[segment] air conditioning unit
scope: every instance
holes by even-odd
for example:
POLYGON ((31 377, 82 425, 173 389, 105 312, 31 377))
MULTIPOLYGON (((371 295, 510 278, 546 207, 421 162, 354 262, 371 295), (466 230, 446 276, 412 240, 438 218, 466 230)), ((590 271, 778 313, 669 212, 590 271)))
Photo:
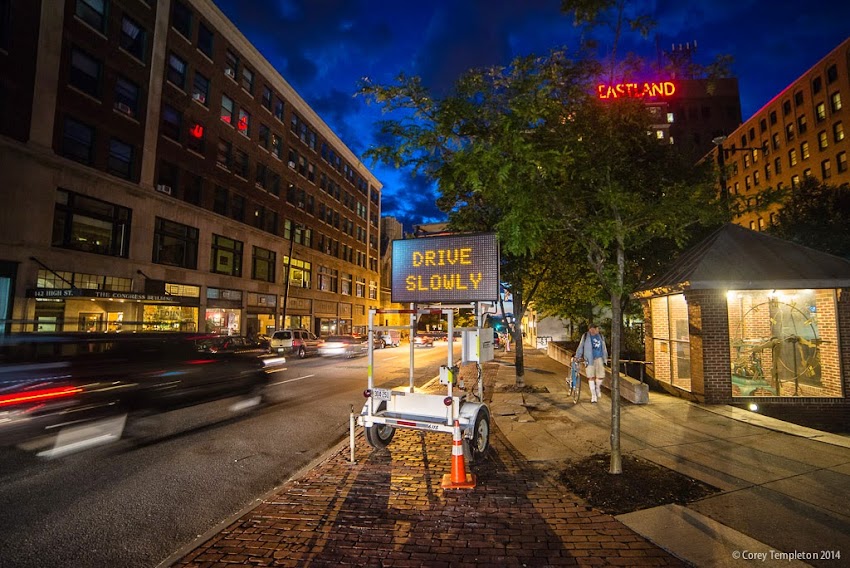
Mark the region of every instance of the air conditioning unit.
POLYGON ((205 104, 206 98, 204 94, 202 93, 194 93, 193 95, 193 99, 201 103, 201 104, 205 104))
POLYGON ((296 167, 296 163, 293 161, 289 161, 288 164, 289 167, 294 169, 296 167))
POLYGON ((165 194, 170 195, 172 194, 172 190, 171 186, 163 184, 159 184, 156 186, 156 190, 165 194))
POLYGON ((304 208, 305 204, 304 202, 298 202, 297 206, 300 208, 304 208))
POLYGON ((235 70, 231 68, 226 68, 225 70, 225 74, 231 78, 235 78, 235 70))
POLYGON ((128 105, 124 103, 118 102, 119 103, 115 103, 115 107, 118 111, 130 116, 134 115, 132 110, 128 105))

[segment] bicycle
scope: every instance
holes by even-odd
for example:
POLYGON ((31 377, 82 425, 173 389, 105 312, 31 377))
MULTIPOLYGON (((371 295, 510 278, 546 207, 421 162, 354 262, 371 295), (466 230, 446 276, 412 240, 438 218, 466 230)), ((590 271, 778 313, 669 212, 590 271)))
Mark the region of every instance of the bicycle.
POLYGON ((567 379, 567 386, 568 396, 572 397, 574 404, 579 402, 580 398, 581 384, 581 380, 579 372, 579 366, 580 360, 572 356, 570 368, 571 369, 570 374, 567 379))

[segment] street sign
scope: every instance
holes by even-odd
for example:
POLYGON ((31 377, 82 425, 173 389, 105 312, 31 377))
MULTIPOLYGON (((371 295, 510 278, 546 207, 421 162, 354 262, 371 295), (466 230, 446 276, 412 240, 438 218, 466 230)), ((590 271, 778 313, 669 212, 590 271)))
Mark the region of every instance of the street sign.
POLYGON ((392 302, 397 303, 411 303, 495 301, 499 298, 499 249, 495 234, 486 233, 398 240, 393 241, 392 270, 392 302))

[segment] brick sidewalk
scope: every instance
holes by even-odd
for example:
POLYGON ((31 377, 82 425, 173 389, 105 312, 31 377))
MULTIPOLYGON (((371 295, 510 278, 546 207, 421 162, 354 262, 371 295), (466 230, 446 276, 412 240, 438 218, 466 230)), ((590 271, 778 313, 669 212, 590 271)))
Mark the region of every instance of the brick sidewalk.
POLYGON ((491 436, 492 450, 486 459, 470 468, 478 475, 478 487, 468 491, 443 491, 440 485, 443 473, 450 473, 450 436, 400 429, 386 452, 372 452, 360 433, 357 438, 356 465, 349 464, 347 444, 301 478, 282 487, 279 491, 173 565, 188 567, 251 566, 407 566, 448 567, 479 566, 683 566, 681 562, 636 534, 612 517, 593 510, 556 480, 557 472, 534 467, 495 429, 491 436))

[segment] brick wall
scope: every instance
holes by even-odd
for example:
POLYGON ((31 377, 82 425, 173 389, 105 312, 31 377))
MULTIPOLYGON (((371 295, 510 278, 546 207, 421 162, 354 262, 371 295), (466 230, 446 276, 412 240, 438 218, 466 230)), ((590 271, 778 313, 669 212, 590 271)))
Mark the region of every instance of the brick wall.
POLYGON ((705 402, 710 404, 731 402, 731 393, 729 343, 728 331, 729 327, 726 294, 724 290, 695 290, 686 292, 685 296, 689 307, 689 327, 691 342, 692 392, 703 395, 705 402))

